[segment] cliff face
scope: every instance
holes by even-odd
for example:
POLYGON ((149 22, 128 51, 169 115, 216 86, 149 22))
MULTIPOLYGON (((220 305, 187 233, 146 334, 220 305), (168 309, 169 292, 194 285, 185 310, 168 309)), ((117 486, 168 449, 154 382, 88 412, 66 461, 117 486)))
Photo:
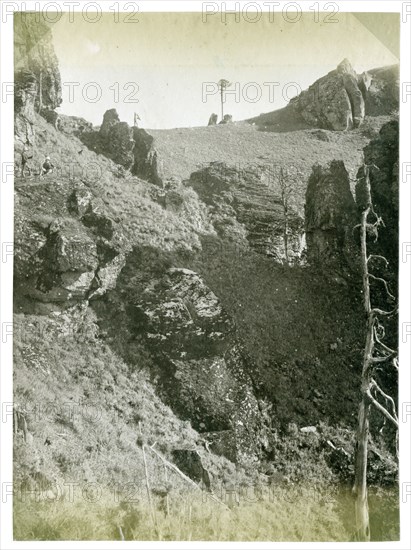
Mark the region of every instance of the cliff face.
POLYGON ((16 119, 15 134, 16 138, 24 143, 32 144, 34 134, 33 130, 34 118, 34 112, 51 111, 60 106, 62 99, 62 89, 60 73, 58 67, 58 62, 52 42, 52 33, 50 28, 43 19, 37 20, 36 14, 24 13, 14 13, 14 63, 16 90, 15 99, 15 109, 16 119))
POLYGON ((314 264, 321 265, 326 268, 338 264, 352 265, 357 255, 357 251, 354 245, 353 228, 358 222, 358 218, 356 206, 350 187, 348 174, 343 163, 339 161, 333 161, 327 167, 314 166, 307 185, 305 212, 305 224, 307 244, 307 255, 308 261, 314 264))
POLYGON ((279 262, 298 263, 301 259, 305 247, 303 219, 298 212, 298 195, 301 184, 301 175, 281 172, 250 166, 240 170, 222 163, 212 163, 210 166, 193 173, 188 183, 209 207, 210 216, 217 232, 222 238, 232 240, 240 246, 247 242, 252 249, 279 262))

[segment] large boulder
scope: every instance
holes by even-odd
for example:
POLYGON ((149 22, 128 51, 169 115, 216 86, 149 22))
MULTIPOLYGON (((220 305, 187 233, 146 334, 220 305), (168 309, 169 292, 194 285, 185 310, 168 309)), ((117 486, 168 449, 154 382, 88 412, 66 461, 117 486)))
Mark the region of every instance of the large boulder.
POLYGON ((59 129, 64 133, 68 135, 74 135, 80 137, 85 133, 93 131, 93 125, 82 117, 71 116, 59 114, 59 129))

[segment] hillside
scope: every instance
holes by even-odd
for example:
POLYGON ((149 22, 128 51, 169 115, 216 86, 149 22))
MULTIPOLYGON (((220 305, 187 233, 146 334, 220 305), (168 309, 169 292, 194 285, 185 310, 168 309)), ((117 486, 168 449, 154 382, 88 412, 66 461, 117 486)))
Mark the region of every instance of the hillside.
MULTIPOLYGON (((105 113, 98 130, 81 118, 57 116, 61 86, 49 29, 36 27, 34 42, 26 53, 24 36, 32 30, 29 17, 23 23, 16 17, 16 80, 19 84, 15 109, 15 249, 14 272, 15 339, 14 343, 15 449, 15 538, 19 540, 348 540, 353 537, 350 489, 353 476, 355 431, 365 331, 358 260, 359 248, 353 231, 362 210, 354 189, 364 156, 380 168, 372 174, 373 192, 386 220, 386 231, 373 252, 388 255, 394 267, 397 260, 391 248, 398 226, 398 123, 395 115, 374 110, 355 128, 345 131, 317 128, 274 130, 244 123, 166 130, 130 128, 113 109, 105 113), (52 74, 39 108, 37 82, 39 69, 53 68, 52 74), (41 166, 48 155, 55 169, 41 175, 41 166), (22 153, 31 151, 30 174, 22 164, 22 153), (47 48, 35 46, 46 40, 47 48)), ((394 541, 398 531, 396 438, 376 411, 371 418, 369 479, 373 538, 394 541)), ((391 374, 384 381, 395 396, 397 379, 391 374)), ((390 267, 383 276, 396 278, 390 267)))
POLYGON ((173 177, 187 180, 191 173, 212 161, 225 163, 241 170, 248 166, 266 168, 280 165, 293 167, 302 173, 304 179, 308 178, 313 163, 326 163, 333 159, 339 159, 344 161, 348 170, 354 179, 360 161, 362 149, 368 142, 371 136, 377 134, 379 129, 390 117, 382 116, 368 119, 362 128, 348 133, 344 132, 320 131, 314 129, 280 132, 265 131, 256 125, 240 123, 193 128, 180 128, 169 130, 146 130, 154 139, 154 146, 160 160, 159 173, 165 179, 173 177))

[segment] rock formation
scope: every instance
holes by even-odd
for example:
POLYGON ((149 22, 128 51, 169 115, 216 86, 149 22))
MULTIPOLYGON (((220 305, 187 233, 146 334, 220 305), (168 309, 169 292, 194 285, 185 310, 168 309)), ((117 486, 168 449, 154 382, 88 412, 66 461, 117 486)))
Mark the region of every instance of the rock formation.
MULTIPOLYGON (((278 178, 272 173, 268 173, 262 168, 252 166, 241 169, 216 162, 192 174, 188 184, 194 188, 204 202, 210 205, 210 214, 217 232, 222 237, 244 245, 244 239, 256 251, 269 256, 282 263, 288 257, 291 263, 298 262, 304 249, 304 237, 303 220, 296 209, 291 206, 287 210, 287 219, 278 178), (287 232, 287 255, 285 249, 284 232, 287 232)), ((294 189, 290 188, 290 196, 297 192, 297 181, 294 189)))
POLYGON ((53 49, 51 30, 44 20, 37 21, 35 13, 16 13, 14 17, 14 59, 16 92, 15 96, 16 126, 15 138, 26 143, 32 143, 33 137, 34 112, 40 112, 44 109, 49 110, 54 110, 61 104, 62 98, 61 92, 62 90, 60 73, 58 67, 58 61, 53 49))
POLYGON ((216 451, 233 460, 242 462, 257 460, 261 453, 261 422, 257 401, 248 372, 247 362, 236 339, 233 321, 224 310, 219 300, 196 272, 185 268, 167 268, 167 264, 152 251, 136 250, 129 257, 118 279, 116 288, 93 306, 101 323, 110 326, 110 319, 114 314, 117 319, 117 329, 123 327, 123 336, 132 340, 143 339, 155 361, 152 374, 161 397, 181 418, 189 419, 193 427, 204 435, 212 444, 215 438, 223 433, 225 442, 216 451), (121 302, 127 295, 127 305, 121 302))
POLYGON ((128 170, 132 167, 134 160, 133 150, 134 146, 133 135, 133 129, 125 122, 121 122, 116 109, 109 109, 104 115, 102 124, 100 128, 99 135, 101 140, 100 147, 104 150, 105 154, 115 162, 128 170))
POLYGON ((393 65, 391 66, 373 69, 366 72, 361 75, 364 81, 364 88, 362 89, 365 99, 365 114, 370 116, 389 115, 399 110, 399 89, 400 85, 399 76, 399 65, 393 65))
POLYGON ((35 106, 38 89, 37 81, 35 75, 30 71, 25 69, 15 72, 15 92, 14 96, 15 118, 15 139, 20 142, 20 147, 22 150, 23 144, 28 144, 33 145, 34 141, 35 106))
POLYGON ((80 137, 85 133, 93 131, 93 125, 82 117, 69 116, 61 114, 59 116, 59 129, 63 132, 68 135, 72 135, 80 137))
POLYGON ((289 104, 298 111, 298 112, 307 123, 313 126, 334 130, 348 130, 359 126, 363 122, 365 111, 365 102, 358 83, 358 77, 346 58, 337 68, 318 80, 289 104))
POLYGON ((342 161, 333 161, 325 167, 317 165, 313 166, 312 173, 309 179, 306 194, 305 217, 305 225, 307 245, 307 258, 310 263, 320 265, 324 267, 352 264, 355 259, 353 228, 358 222, 357 209, 350 188, 349 176, 342 161))
POLYGON ((162 184, 162 180, 159 173, 158 156, 153 144, 155 139, 143 129, 138 128, 134 128, 133 137, 135 145, 134 150, 134 163, 132 172, 139 177, 155 184, 162 184))
POLYGON ((198 483, 202 483, 206 489, 206 490, 211 491, 211 487, 210 474, 204 466, 202 462, 200 454, 196 451, 187 449, 176 449, 172 451, 173 461, 181 471, 190 477, 190 478, 198 483))
POLYGON ((15 257, 15 286, 20 299, 27 300, 28 311, 44 312, 62 310, 100 295, 115 286, 117 277, 124 264, 124 255, 112 241, 115 230, 113 221, 104 214, 99 213, 91 194, 85 186, 80 184, 69 187, 67 205, 61 199, 59 189, 46 183, 34 187, 32 194, 38 197, 47 196, 50 202, 61 203, 58 207, 60 217, 55 216, 52 221, 33 222, 26 219, 25 202, 31 200, 31 196, 24 197, 19 203, 20 215, 16 220, 18 252, 15 257), (20 246, 24 241, 28 244, 20 246))
POLYGON ((208 126, 216 125, 217 124, 218 116, 217 114, 213 113, 210 116, 208 123, 208 126))
POLYGON ((219 123, 220 124, 229 124, 233 122, 232 117, 232 115, 228 114, 227 113, 219 123))
POLYGON ((381 115, 389 115, 399 107, 399 66, 397 65, 370 70, 358 75, 353 68, 348 60, 344 59, 335 69, 316 81, 307 89, 291 100, 287 107, 249 119, 248 122, 264 127, 271 127, 288 131, 296 129, 313 127, 337 131, 347 131, 361 126, 366 115, 376 116, 381 115))

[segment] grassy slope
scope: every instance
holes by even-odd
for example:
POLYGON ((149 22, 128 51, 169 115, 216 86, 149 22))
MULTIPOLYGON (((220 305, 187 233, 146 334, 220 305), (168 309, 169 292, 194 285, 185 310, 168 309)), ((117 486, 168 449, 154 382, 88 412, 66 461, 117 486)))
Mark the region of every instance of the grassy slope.
POLYGON ((155 139, 154 145, 157 151, 161 169, 167 177, 188 178, 191 173, 212 161, 220 161, 242 168, 247 165, 284 166, 295 167, 307 182, 313 164, 317 162, 323 164, 333 159, 342 159, 351 177, 354 178, 361 162, 363 148, 369 141, 368 133, 382 126, 388 117, 379 117, 367 121, 363 128, 349 132, 339 132, 323 131, 330 141, 323 141, 317 138, 314 131, 306 130, 279 133, 270 131, 262 131, 256 126, 243 123, 194 128, 182 128, 167 130, 147 130, 155 139))

